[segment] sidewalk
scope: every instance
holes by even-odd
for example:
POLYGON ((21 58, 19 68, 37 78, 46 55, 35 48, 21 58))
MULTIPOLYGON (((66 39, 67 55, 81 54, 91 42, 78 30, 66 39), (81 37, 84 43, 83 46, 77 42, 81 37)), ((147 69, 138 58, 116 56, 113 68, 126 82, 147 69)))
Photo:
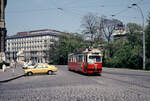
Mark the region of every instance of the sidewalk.
POLYGON ((22 68, 22 65, 21 64, 17 64, 16 67, 15 69, 14 67, 14 74, 12 68, 7 68, 5 72, 3 72, 0 68, 0 83, 2 83, 10 81, 21 77, 24 76, 24 72, 22 68))

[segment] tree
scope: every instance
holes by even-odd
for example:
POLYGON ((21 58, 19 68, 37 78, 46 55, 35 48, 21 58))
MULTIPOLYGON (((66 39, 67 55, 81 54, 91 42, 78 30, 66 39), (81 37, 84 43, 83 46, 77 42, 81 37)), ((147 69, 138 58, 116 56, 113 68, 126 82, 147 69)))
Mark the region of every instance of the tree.
POLYGON ((54 65, 56 60, 57 62, 57 58, 56 57, 54 57, 58 55, 56 53, 58 52, 56 52, 58 47, 58 42, 56 40, 56 42, 50 45, 49 50, 49 62, 50 64, 54 63, 54 65))
POLYGON ((84 41, 80 35, 74 35, 76 36, 72 35, 68 35, 70 36, 61 36, 58 42, 57 42, 53 45, 52 46, 49 51, 50 57, 50 62, 54 64, 60 64, 62 65, 67 64, 68 56, 68 54, 76 52, 80 49, 82 48, 86 48, 89 47, 89 43, 88 41, 84 41))
POLYGON ((105 65, 108 66, 112 67, 116 67, 123 68, 121 67, 127 68, 138 69, 142 69, 142 39, 141 28, 142 30, 141 26, 140 26, 135 23, 131 23, 127 24, 127 29, 130 29, 126 35, 126 40, 119 40, 119 39, 115 41, 109 42, 107 49, 108 47, 107 51, 111 46, 111 51, 108 52, 111 52, 111 55, 107 56, 105 60, 106 60, 105 65))
POLYGON ((150 69, 150 12, 147 20, 148 24, 145 31, 145 37, 146 35, 145 39, 146 43, 145 41, 146 45, 146 56, 147 60, 146 58, 147 62, 146 60, 147 64, 146 62, 146 68, 149 69, 150 69))
POLYGON ((139 50, 138 54, 141 54, 142 57, 142 27, 139 25, 135 23, 128 23, 127 26, 127 32, 128 30, 127 36, 128 44, 130 44, 132 48, 132 49, 136 49, 139 50))
POLYGON ((113 34, 114 30, 119 26, 117 25, 122 25, 123 26, 122 22, 116 19, 107 19, 106 17, 102 16, 101 19, 100 23, 100 27, 102 27, 103 38, 109 43, 112 39, 113 34))
POLYGON ((128 23, 127 26, 127 28, 126 28, 129 33, 132 34, 133 33, 142 31, 142 27, 139 25, 135 23, 128 23))
POLYGON ((94 40, 98 33, 98 17, 95 15, 91 13, 89 13, 83 17, 82 20, 82 25, 81 25, 83 28, 83 34, 88 35, 90 35, 90 39, 93 44, 94 40))
POLYGON ((146 37, 146 54, 147 58, 150 58, 150 12, 147 20, 148 24, 145 31, 146 37))

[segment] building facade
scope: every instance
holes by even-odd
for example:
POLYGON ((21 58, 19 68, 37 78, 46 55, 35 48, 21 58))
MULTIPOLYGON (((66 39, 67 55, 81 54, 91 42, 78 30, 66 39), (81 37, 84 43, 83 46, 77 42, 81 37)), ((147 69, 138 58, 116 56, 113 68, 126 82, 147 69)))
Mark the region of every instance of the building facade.
POLYGON ((124 30, 114 30, 113 34, 114 40, 126 40, 127 31, 123 29, 124 30))
POLYGON ((6 46, 6 57, 7 61, 12 61, 12 60, 16 61, 20 61, 19 58, 20 58, 19 54, 21 54, 21 60, 25 62, 27 62, 31 61, 35 63, 48 63, 49 61, 49 51, 51 44, 53 44, 57 41, 58 41, 60 36, 64 34, 64 32, 61 32, 53 30, 45 29, 47 30, 40 30, 25 32, 20 32, 15 35, 7 37, 6 46), (25 58, 22 58, 23 57, 25 58))

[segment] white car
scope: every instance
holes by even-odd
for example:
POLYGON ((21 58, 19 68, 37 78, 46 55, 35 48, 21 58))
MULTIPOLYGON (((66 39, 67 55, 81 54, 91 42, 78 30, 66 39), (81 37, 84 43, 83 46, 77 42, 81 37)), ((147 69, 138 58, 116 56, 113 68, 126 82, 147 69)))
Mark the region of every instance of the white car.
POLYGON ((35 67, 34 65, 25 65, 24 64, 23 69, 31 69, 35 67))

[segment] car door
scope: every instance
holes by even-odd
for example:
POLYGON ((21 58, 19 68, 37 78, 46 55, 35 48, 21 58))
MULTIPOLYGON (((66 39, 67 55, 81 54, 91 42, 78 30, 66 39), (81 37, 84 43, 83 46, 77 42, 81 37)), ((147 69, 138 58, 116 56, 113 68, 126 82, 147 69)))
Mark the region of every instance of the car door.
POLYGON ((46 73, 48 72, 48 65, 43 65, 43 72, 46 73))
POLYGON ((33 73, 42 73, 42 65, 38 65, 33 69, 33 73))

